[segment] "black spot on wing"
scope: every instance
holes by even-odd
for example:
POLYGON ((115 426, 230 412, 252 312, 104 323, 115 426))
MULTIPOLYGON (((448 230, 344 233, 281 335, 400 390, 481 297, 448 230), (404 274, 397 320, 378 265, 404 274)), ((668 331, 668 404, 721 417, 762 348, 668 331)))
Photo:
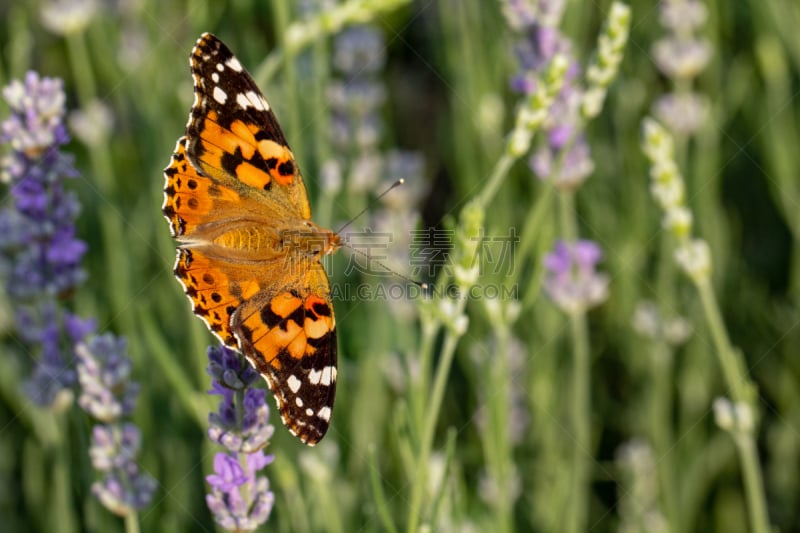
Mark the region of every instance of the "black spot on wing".
POLYGON ((262 322, 270 329, 278 326, 284 319, 279 315, 273 312, 269 304, 264 306, 261 310, 260 317, 262 322))
POLYGON ((331 309, 329 305, 325 303, 319 302, 315 302, 312 306, 312 310, 314 314, 318 317, 324 317, 331 316, 331 309))
POLYGON ((277 169, 279 173, 283 176, 290 176, 294 174, 295 168, 293 161, 289 160, 280 164, 277 169))

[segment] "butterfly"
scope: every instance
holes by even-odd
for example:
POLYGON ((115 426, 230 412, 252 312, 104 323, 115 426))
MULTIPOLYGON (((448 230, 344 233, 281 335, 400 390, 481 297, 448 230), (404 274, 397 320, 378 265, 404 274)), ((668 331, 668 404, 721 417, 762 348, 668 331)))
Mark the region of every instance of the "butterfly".
POLYGON ((207 32, 199 38, 190 56, 195 97, 185 135, 179 138, 165 174, 163 213, 178 244, 174 272, 192 303, 193 311, 224 344, 241 352, 268 383, 287 429, 308 445, 314 445, 325 435, 331 420, 337 377, 337 338, 330 287, 321 259, 341 247, 339 235, 312 222, 308 195, 296 161, 271 107, 249 74, 227 46, 215 36, 207 32))

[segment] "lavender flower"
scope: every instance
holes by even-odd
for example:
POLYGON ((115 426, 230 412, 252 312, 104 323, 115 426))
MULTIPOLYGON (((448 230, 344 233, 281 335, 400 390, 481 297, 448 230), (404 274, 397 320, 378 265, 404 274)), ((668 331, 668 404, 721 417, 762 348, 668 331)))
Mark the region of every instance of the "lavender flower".
POLYGON ((76 347, 78 380, 81 386, 81 393, 78 400, 79 405, 88 413, 100 421, 109 422, 131 414, 139 391, 139 385, 130 379, 131 369, 131 361, 125 354, 127 341, 123 338, 116 338, 110 334, 92 337, 87 343, 81 343, 76 347))
POLYGON ((123 516, 136 512, 149 504, 157 487, 155 480, 145 473, 140 472, 136 462, 141 446, 141 436, 139 430, 133 423, 120 421, 122 416, 130 415, 139 389, 138 384, 130 380, 131 361, 125 353, 126 343, 124 339, 107 334, 93 337, 87 342, 80 342, 76 348, 78 378, 82 387, 79 403, 86 412, 105 423, 94 426, 89 453, 92 464, 102 475, 102 479, 92 484, 92 491, 104 506, 116 514, 123 516))
POLYGON ((128 462, 123 469, 115 469, 107 472, 102 481, 95 482, 92 486, 92 491, 104 507, 120 516, 126 516, 149 505, 157 486, 155 480, 147 474, 140 473, 136 463, 128 462))
POLYGON ((273 461, 273 456, 265 456, 261 451, 245 455, 245 467, 242 466, 236 453, 217 453, 214 460, 214 474, 207 476, 207 481, 212 487, 211 493, 206 496, 207 505, 212 512, 218 524, 227 530, 240 532, 253 531, 268 519, 274 503, 274 493, 269 490, 269 482, 266 477, 256 476, 256 472, 273 461))
POLYGON ((24 81, 14 80, 1 91, 12 112, 12 116, 4 122, 0 128, 3 142, 9 142, 13 150, 34 156, 52 145, 64 144, 67 140, 66 131, 63 124, 65 97, 62 80, 51 78, 40 78, 36 72, 28 71, 24 81))
POLYGON ((623 533, 630 533, 644 531, 660 533, 669 531, 669 525, 659 505, 659 489, 657 465, 652 448, 649 443, 639 439, 633 439, 623 444, 617 449, 615 462, 620 474, 621 479, 622 497, 620 501, 620 516, 621 520, 619 531, 623 533))
POLYGON ((590 175, 594 168, 588 144, 583 136, 578 134, 581 119, 580 110, 582 92, 578 85, 581 68, 573 56, 571 42, 560 33, 557 27, 563 8, 562 2, 526 2, 507 0, 505 12, 510 25, 520 30, 521 37, 515 45, 519 69, 512 79, 511 85, 513 90, 524 95, 534 95, 547 67, 556 56, 563 56, 568 62, 569 66, 560 89, 548 112, 543 128, 547 139, 531 156, 530 165, 535 174, 542 180, 551 180, 558 188, 575 189, 590 175))
MULTIPOLYGON (((378 29, 367 26, 355 26, 342 31, 334 41, 334 64, 343 79, 334 80, 326 91, 332 113, 331 119, 332 139, 336 147, 346 153, 354 146, 358 149, 357 153, 368 160, 377 154, 375 148, 379 141, 384 126, 378 110, 387 97, 385 87, 377 81, 376 75, 383 67, 386 61, 382 33, 378 29)), ((351 182, 360 183, 364 189, 368 189, 375 184, 381 166, 360 167, 353 165, 351 182), (364 175, 359 175, 357 171, 370 170, 364 175)))
POLYGON ((208 393, 221 396, 218 411, 209 415, 209 438, 228 449, 229 453, 217 453, 214 462, 214 473, 206 478, 212 489, 207 496, 207 503, 217 522, 226 529, 238 531, 250 531, 267 520, 272 508, 274 497, 266 477, 257 477, 256 472, 274 460, 272 455, 266 456, 262 453, 274 432, 274 427, 270 423, 265 389, 251 388, 260 376, 240 354, 223 346, 211 346, 208 350, 209 365, 207 371, 212 378, 212 388, 208 393), (240 458, 245 459, 245 468, 240 463, 240 458))
POLYGON ((675 316, 671 318, 662 317, 658 308, 653 301, 645 300, 638 303, 635 309, 632 324, 636 332, 650 339, 661 340, 674 347, 682 345, 689 339, 693 332, 692 322, 681 316, 675 316))
POLYGON ((376 73, 383 69, 386 62, 386 49, 382 32, 373 26, 355 26, 338 34, 335 39, 333 64, 340 72, 353 76, 360 76, 376 73))
POLYGON ((8 143, 13 147, 10 156, 3 161, 3 178, 10 183, 13 206, 0 213, 0 225, 14 231, 10 234, 4 234, 0 242, 8 263, 3 270, 9 275, 7 284, 9 295, 23 299, 34 299, 38 296, 55 296, 71 289, 83 281, 85 275, 79 266, 87 245, 75 237, 74 219, 79 209, 75 196, 63 189, 63 179, 76 177, 71 157, 59 151, 59 146, 67 142, 68 138, 63 122, 64 112, 64 95, 60 80, 39 77, 35 72, 28 72, 24 83, 16 80, 2 90, 12 112, 11 116, 0 125, 0 141, 8 143))
POLYGON ((87 245, 76 237, 74 220, 80 208, 75 196, 64 189, 64 181, 77 175, 70 156, 60 151, 60 146, 69 140, 63 123, 65 97, 60 79, 40 78, 36 72, 29 72, 23 81, 14 80, 2 91, 11 111, 11 116, 0 124, 0 142, 10 144, 11 152, 2 162, 2 179, 9 183, 11 203, 0 210, 0 271, 16 312, 16 327, 21 338, 39 352, 40 357, 31 379, 24 385, 28 395, 39 405, 52 405, 59 393, 75 384, 75 373, 67 362, 73 354, 63 348, 67 345, 71 347, 94 329, 93 325, 70 315, 62 309, 59 296, 72 290, 86 278, 80 264, 87 245))
POLYGON ((708 112, 708 102, 704 96, 693 92, 688 93, 668 93, 658 99, 653 106, 653 114, 666 124, 676 135, 688 136, 698 129, 706 119, 708 112))
POLYGON ((97 149, 108 137, 112 130, 114 121, 111 109, 103 102, 99 100, 93 100, 87 104, 83 110, 71 112, 68 121, 71 129, 77 138, 90 147, 97 149))
POLYGON ((712 271, 710 247, 703 239, 691 239, 693 216, 686 203, 684 192, 685 188, 684 181, 675 159, 675 141, 668 131, 656 121, 648 117, 643 120, 643 151, 650 161, 651 192, 664 214, 661 225, 679 240, 675 253, 675 259, 684 272, 696 283, 706 283, 712 271))
POLYGON ((241 355, 223 346, 217 347, 213 346, 208 348, 209 366, 207 371, 212 377, 212 388, 208 393, 222 397, 217 412, 210 414, 208 435, 210 439, 233 452, 254 453, 266 446, 274 432, 274 427, 269 422, 269 411, 266 401, 266 390, 251 388, 260 376, 241 355))
POLYGON ((41 353, 32 375, 25 383, 24 388, 28 396, 38 405, 60 408, 71 402, 72 395, 70 391, 77 382, 77 373, 65 360, 62 348, 63 331, 71 347, 95 331, 96 323, 94 319, 85 320, 57 308, 53 302, 45 302, 38 310, 41 314, 35 315, 27 308, 17 309, 17 329, 20 336, 26 343, 40 348, 41 353), (57 402, 62 392, 64 400, 70 398, 70 402, 57 402))
POLYGON ((40 13, 43 25, 52 32, 59 35, 67 36, 82 32, 96 15, 100 8, 98 0, 51 0, 41 4, 40 13))
POLYGON ((602 257, 602 252, 599 246, 592 241, 580 240, 572 244, 561 241, 556 242, 554 251, 545 257, 545 267, 548 272, 544 287, 548 295, 561 309, 570 314, 576 314, 598 305, 607 298, 609 281, 607 275, 596 272, 596 266, 602 257))
POLYGON ((676 83, 676 91, 663 95, 654 105, 652 113, 674 133, 684 136, 690 135, 701 126, 708 114, 709 105, 706 97, 691 90, 691 82, 707 66, 712 54, 712 48, 708 41, 695 35, 698 29, 703 26, 707 17, 706 6, 698 0, 662 0, 660 4, 660 19, 662 24, 669 32, 667 36, 654 43, 652 52, 659 70, 676 83))

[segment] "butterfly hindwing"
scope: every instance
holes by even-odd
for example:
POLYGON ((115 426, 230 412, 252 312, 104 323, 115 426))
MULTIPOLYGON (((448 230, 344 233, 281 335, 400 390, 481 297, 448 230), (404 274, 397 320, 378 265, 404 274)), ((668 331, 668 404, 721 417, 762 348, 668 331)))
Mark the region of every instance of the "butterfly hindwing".
POLYGON ((276 399, 283 422, 291 432, 307 443, 315 443, 323 437, 329 426, 335 396, 337 372, 337 343, 334 316, 325 278, 325 293, 319 294, 311 293, 308 287, 297 286, 272 295, 268 298, 254 298, 242 306, 233 317, 233 329, 241 349, 267 380, 276 399))

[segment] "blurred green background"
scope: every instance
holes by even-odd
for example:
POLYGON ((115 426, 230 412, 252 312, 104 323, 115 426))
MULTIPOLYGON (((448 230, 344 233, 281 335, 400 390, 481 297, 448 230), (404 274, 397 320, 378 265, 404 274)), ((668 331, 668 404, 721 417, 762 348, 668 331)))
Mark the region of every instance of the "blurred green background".
MULTIPOLYGON (((126 336, 142 390, 134 418, 143 430, 142 466, 160 483, 154 503, 140 514, 142 531, 213 531, 216 527, 203 499, 214 448, 205 436, 207 415, 216 405, 208 395, 205 350, 213 338, 194 316, 172 273, 174 245, 160 211, 164 169, 185 124, 193 96, 187 58, 199 34, 209 30, 224 40, 254 75, 274 109, 304 173, 318 224, 334 228, 364 207, 388 179, 405 174, 410 184, 354 225, 396 231, 388 260, 399 272, 410 272, 408 231, 425 227, 452 229, 462 208, 479 190, 502 155, 518 99, 508 82, 517 69, 512 34, 496 0, 354 1, 363 17, 325 26, 326 14, 339 12, 334 1, 158 2, 151 0, 101 2, 83 28, 63 36, 44 26, 41 12, 50 2, 4 2, 0 7, 0 85, 31 70, 65 80, 68 111, 86 111, 99 101, 112 123, 106 132, 96 113, 70 143, 82 177, 70 184, 83 204, 77 231, 90 247, 84 264, 89 276, 69 302, 80 315, 98 317, 99 329, 126 336), (354 96, 349 118, 365 117, 358 105, 374 107, 375 129, 337 130, 332 87, 346 79, 334 61, 337 35, 359 22, 383 34, 381 69, 358 73, 386 97, 354 96), (303 29, 298 47, 285 46, 289 27, 303 29), (338 161, 342 184, 327 176, 329 161, 338 161), (389 161, 414 161, 411 173, 391 167, 389 161), (368 155, 383 163, 371 168, 368 155)), ((606 252, 601 267, 611 279, 608 301, 589 313, 591 433, 587 531, 658 531, 647 519, 659 515, 669 531, 748 531, 747 506, 733 438, 714 424, 712 401, 727 394, 696 295, 688 280, 675 276, 668 319, 683 317, 693 330, 686 344, 667 346, 639 334, 632 323, 641 301, 661 299, 655 275, 672 254, 661 244, 660 215, 648 192, 648 165, 640 149, 640 121, 671 84, 655 67, 650 47, 662 34, 656 1, 633 1, 630 40, 604 109, 586 130, 596 170, 576 196, 580 236, 597 241, 606 252)), ((681 164, 698 235, 708 240, 713 254, 713 284, 733 343, 741 350, 759 391, 758 447, 770 520, 779 531, 800 531, 800 313, 800 206, 799 3, 789 0, 725 2, 707 1, 709 19, 699 33, 709 40, 714 56, 694 87, 711 102, 707 121, 686 145, 681 164)), ((480 280, 516 288, 525 302, 516 321, 502 335, 484 301, 468 301, 469 328, 458 342, 435 429, 421 516, 432 531, 561 531, 571 512, 569 433, 571 352, 567 319, 540 291, 541 261, 560 233, 554 206, 543 206, 539 225, 525 225, 545 186, 531 173, 526 157, 515 163, 485 216, 486 235, 502 235, 515 226, 528 253, 508 278, 480 280), (505 428, 487 426, 487 411, 504 411, 505 428), (493 431, 509 431, 501 446, 493 445, 493 431)), ((378 531, 406 525, 421 439, 414 413, 425 412, 432 367, 419 367, 423 335, 416 302, 374 299, 335 301, 339 334, 339 387, 331 432, 314 450, 302 446, 275 418, 274 463, 266 469, 277 503, 265 531, 378 531)), ((89 423, 75 412, 54 415, 31 405, 18 388, 32 363, 15 344, 8 305, 3 311, 5 346, 0 368, 0 531, 116 531, 124 526, 94 501, 89 490, 93 474, 86 453, 89 423)), ((585 67, 593 52, 611 2, 568 2, 561 27, 585 67)), ((345 250, 328 266, 333 283, 361 283, 359 274, 344 275, 350 258, 345 250)), ((73 17, 79 19, 88 2, 64 1, 73 17)), ((445 341, 437 335, 429 364, 436 365, 445 341)))

